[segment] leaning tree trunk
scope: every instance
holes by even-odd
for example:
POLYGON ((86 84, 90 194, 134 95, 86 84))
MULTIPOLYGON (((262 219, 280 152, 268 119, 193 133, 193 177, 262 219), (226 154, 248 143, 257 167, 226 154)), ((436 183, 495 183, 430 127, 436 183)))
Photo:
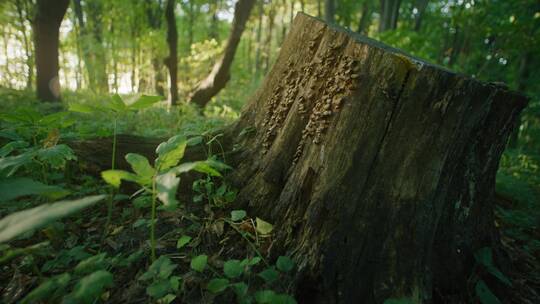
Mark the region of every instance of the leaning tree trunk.
POLYGON ((255 3, 255 0, 238 0, 235 6, 234 16, 231 31, 222 57, 217 61, 209 75, 197 85, 190 97, 190 101, 202 107, 203 107, 222 89, 223 89, 230 78, 230 70, 236 51, 238 45, 251 11, 255 3))
MULTIPOLYGON (((236 206, 273 223, 275 228, 270 256, 289 254, 297 261, 298 269, 295 280, 296 296, 303 303, 382 303, 389 298, 410 298, 415 304, 442 300, 438 297, 464 291, 473 265, 473 254, 479 247, 496 245, 497 237, 493 225, 494 180, 500 157, 519 113, 526 104, 526 98, 503 87, 484 83, 413 58, 395 49, 300 13, 296 18, 275 65, 236 123, 223 131, 225 148, 233 151, 226 157, 236 168, 228 177, 240 189, 236 206)), ((149 153, 147 145, 141 145, 142 153, 149 153)), ((131 142, 134 152, 139 147, 131 142)))
POLYGON ((60 98, 60 86, 58 74, 59 70, 59 29, 63 18, 69 5, 69 0, 37 0, 37 6, 36 13, 33 24, 34 30, 35 47, 37 98, 43 101, 58 101, 60 98))

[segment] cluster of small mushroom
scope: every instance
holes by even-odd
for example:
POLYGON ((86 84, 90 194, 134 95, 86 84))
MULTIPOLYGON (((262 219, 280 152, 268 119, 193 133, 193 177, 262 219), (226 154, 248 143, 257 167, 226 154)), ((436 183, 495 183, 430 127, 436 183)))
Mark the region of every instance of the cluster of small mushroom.
MULTIPOLYGON (((322 78, 326 78, 321 94, 313 107, 308 121, 302 133, 302 137, 297 148, 293 159, 293 163, 297 162, 303 152, 304 144, 310 140, 315 144, 320 144, 322 138, 330 123, 330 117, 340 109, 345 99, 356 87, 359 67, 358 62, 348 56, 331 57, 332 51, 336 50, 339 46, 336 43, 324 52, 321 57, 314 60, 317 64, 316 82, 311 82, 306 94, 302 97, 306 100, 314 100, 317 93, 317 87, 316 83, 321 83, 322 78), (327 73, 325 75, 324 71, 334 71, 334 73, 327 73), (337 60, 337 69, 333 68, 337 60)), ((305 112, 304 107, 299 107, 299 112, 302 116, 305 112)))

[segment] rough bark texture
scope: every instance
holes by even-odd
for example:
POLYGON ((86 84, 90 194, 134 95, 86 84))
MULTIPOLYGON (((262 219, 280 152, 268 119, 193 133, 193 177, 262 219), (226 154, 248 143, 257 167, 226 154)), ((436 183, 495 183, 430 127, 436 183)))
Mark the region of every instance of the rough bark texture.
POLYGON ((36 67, 37 97, 43 101, 58 101, 60 98, 60 86, 58 74, 59 68, 59 31, 60 25, 69 5, 69 0, 38 0, 37 3, 36 13, 33 24, 34 30, 36 67))
POLYGON ((231 31, 222 57, 217 61, 209 75, 197 85, 190 97, 190 101, 203 107, 224 87, 230 78, 230 70, 236 51, 238 45, 251 11, 255 3, 255 0, 238 0, 235 6, 234 16, 231 31))
MULTIPOLYGON (((493 225, 494 180, 500 157, 519 113, 526 104, 526 98, 501 86, 487 84, 424 62, 377 42, 300 13, 296 18, 275 65, 236 123, 225 129, 222 143, 231 153, 226 157, 236 168, 229 177, 240 190, 235 208, 245 208, 251 214, 272 222, 275 228, 270 255, 290 254, 299 265, 295 281, 296 295, 300 303, 382 303, 389 298, 410 298, 414 303, 441 302, 464 291, 474 262, 473 254, 479 247, 494 245, 498 240, 493 225)), ((202 152, 191 151, 196 159, 202 152)), ((466 302, 458 297, 455 302, 466 302)))
POLYGON ((175 0, 167 0, 165 12, 165 16, 167 24, 167 42, 169 50, 169 54, 165 61, 165 65, 167 66, 169 73, 170 86, 169 89, 169 105, 176 105, 178 98, 177 69, 178 70, 177 48, 178 32, 177 34, 176 21, 175 8, 176 4, 175 0))

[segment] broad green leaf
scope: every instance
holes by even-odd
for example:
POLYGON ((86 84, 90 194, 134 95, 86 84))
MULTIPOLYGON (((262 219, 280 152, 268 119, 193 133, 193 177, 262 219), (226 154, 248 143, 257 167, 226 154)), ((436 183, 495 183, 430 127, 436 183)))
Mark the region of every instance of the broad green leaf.
POLYGON ((104 106, 116 112, 123 112, 127 110, 127 107, 123 100, 118 94, 114 94, 111 99, 111 102, 109 103, 105 103, 104 106))
POLYGON ((484 247, 475 252, 474 256, 478 263, 482 264, 489 272, 500 280, 500 281, 509 286, 513 286, 511 282, 495 265, 493 261, 492 252, 491 248, 487 247, 484 247))
POLYGON ((79 275, 86 274, 94 272, 98 270, 105 269, 109 264, 108 260, 106 258, 106 253, 102 253, 90 257, 82 261, 75 267, 74 272, 79 275))
POLYGON ((32 230, 40 228, 52 222, 60 219, 96 203, 106 197, 104 195, 95 195, 76 200, 69 200, 61 201, 51 204, 46 204, 33 208, 11 214, 0 220, 0 243, 7 241, 32 230))
POLYGON ((96 108, 85 104, 79 103, 70 103, 69 106, 69 111, 77 112, 81 113, 90 114, 96 112, 96 108))
POLYGON ((273 301, 276 295, 276 294, 274 291, 270 290, 263 290, 255 293, 255 299, 258 304, 271 304, 275 303, 273 301))
POLYGON ((245 218, 247 214, 245 210, 234 210, 232 211, 231 212, 231 220, 233 221, 237 221, 241 220, 245 218))
POLYGON ((108 170, 101 172, 102 178, 109 184, 117 188, 120 186, 122 180, 130 181, 134 182, 139 183, 139 178, 134 174, 126 171, 120 170, 108 170))
POLYGON ((482 304, 501 304, 500 300, 494 295, 488 287, 483 280, 479 280, 475 286, 475 292, 478 298, 482 304))
POLYGON ((146 289, 146 294, 155 299, 161 298, 162 297, 168 294, 171 288, 169 280, 165 279, 160 279, 156 281, 155 281, 149 285, 146 289))
POLYGON ((202 143, 203 139, 203 137, 201 136, 195 136, 188 139, 187 144, 189 146, 194 146, 202 143))
POLYGON ((64 289, 68 284, 71 278, 71 277, 67 272, 62 274, 48 279, 42 283, 37 287, 30 292, 26 296, 20 303, 25 304, 37 303, 44 300, 51 301, 50 297, 54 294, 54 292, 60 289, 64 289))
POLYGON ((258 275, 260 277, 267 283, 271 283, 275 281, 279 278, 279 274, 275 269, 274 267, 270 267, 260 272, 258 275))
POLYGON ((294 268, 295 264, 289 257, 285 256, 279 256, 276 263, 277 269, 283 272, 288 272, 292 270, 294 268))
POLYGON ((203 272, 206 267, 207 263, 207 255, 201 255, 194 257, 191 261, 191 265, 190 265, 192 269, 198 272, 203 272))
POLYGON ((210 280, 207 286, 207 289, 212 293, 217 294, 222 292, 226 290, 229 285, 229 280, 224 278, 215 278, 211 280, 210 280))
POLYGON ((74 304, 86 303, 89 304, 93 302, 100 297, 105 288, 112 286, 113 282, 113 276, 110 272, 103 270, 99 270, 82 278, 81 278, 74 288, 73 292, 66 296, 63 303, 69 304, 73 303, 74 304))
POLYGON ((165 256, 161 256, 151 264, 147 272, 139 277, 140 280, 148 280, 152 278, 168 279, 177 265, 172 262, 169 257, 165 256))
POLYGON ((130 164, 133 170, 139 177, 141 182, 145 184, 150 184, 155 171, 153 167, 150 164, 147 158, 139 154, 133 153, 128 153, 125 157, 126 161, 130 164))
POLYGON ((135 102, 128 106, 129 109, 134 110, 138 110, 142 109, 147 108, 160 101, 164 99, 164 97, 160 96, 155 96, 141 95, 135 102))
POLYGON ((64 144, 60 144, 52 147, 46 148, 41 149, 37 151, 37 158, 42 162, 48 163, 51 167, 59 169, 63 167, 68 160, 78 160, 74 153, 72 149, 68 146, 64 144))
POLYGON ((248 291, 248 287, 246 283, 242 282, 238 282, 240 283, 237 283, 230 285, 235 293, 239 298, 242 298, 246 296, 248 291))
POLYGON ((267 235, 271 233, 273 229, 273 225, 257 217, 256 220, 256 228, 257 232, 263 235, 267 235))
POLYGON ((179 182, 180 178, 176 177, 176 174, 169 172, 170 173, 161 174, 156 177, 156 186, 157 196, 164 205, 166 209, 172 209, 178 205, 178 201, 176 199, 176 195, 179 182))
POLYGON ((30 163, 32 159, 37 153, 34 151, 29 151, 18 155, 0 158, 0 177, 9 177, 15 173, 20 167, 30 163))
POLYGON ((225 275, 229 278, 233 279, 238 277, 242 275, 244 268, 239 260, 229 260, 224 263, 223 270, 225 275))
POLYGON ((161 172, 170 168, 177 165, 179 161, 183 158, 185 150, 187 143, 185 137, 179 135, 170 138, 167 142, 162 143, 157 147, 156 152, 158 154, 158 158, 156 160, 156 169, 161 172))
POLYGON ((180 237, 177 242, 177 249, 180 249, 186 245, 191 241, 192 237, 185 235, 184 235, 180 237))
POLYGON ((209 163, 206 161, 196 161, 194 162, 189 162, 183 163, 169 170, 169 172, 173 172, 178 175, 182 173, 185 173, 193 170, 202 173, 207 174, 213 176, 220 176, 222 175, 218 171, 211 167, 209 163))
POLYGON ((40 182, 27 178, 20 178, 0 179, 0 201, 8 201, 22 196, 33 195, 42 195, 48 197, 52 199, 59 199, 69 194, 70 192, 58 186, 54 186, 46 185, 40 182))
POLYGON ((0 157, 5 157, 15 150, 28 147, 28 142, 20 140, 16 141, 13 141, 6 144, 1 148, 0 149, 0 157))

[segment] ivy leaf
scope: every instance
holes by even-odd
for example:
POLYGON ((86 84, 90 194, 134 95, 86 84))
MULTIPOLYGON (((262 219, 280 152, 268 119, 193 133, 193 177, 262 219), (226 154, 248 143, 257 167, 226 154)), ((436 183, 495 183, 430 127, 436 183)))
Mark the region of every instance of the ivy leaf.
POLYGON ((150 184, 155 170, 150 164, 147 158, 141 155, 134 153, 128 153, 125 157, 126 161, 130 164, 134 172, 140 177, 140 181, 146 185, 150 184))
POLYGON ((257 217, 256 220, 256 228, 257 232, 263 235, 267 235, 271 233, 273 229, 273 225, 257 217))
POLYGON ((175 208, 178 204, 176 197, 177 190, 180 179, 173 173, 169 172, 164 174, 158 175, 156 178, 156 186, 157 196, 164 205, 166 209, 170 210, 175 208))
POLYGON ((241 220, 245 218, 247 214, 245 210, 235 210, 231 211, 231 220, 234 222, 241 220))
POLYGON ((191 261, 191 265, 190 265, 192 269, 198 272, 203 272, 206 267, 207 263, 207 255, 201 255, 194 257, 191 261))
POLYGON ((0 243, 3 242, 8 241, 22 234, 32 230, 40 228, 52 222, 92 205, 105 198, 105 195, 95 195, 76 200, 69 200, 61 201, 51 204, 46 204, 33 208, 13 213, 0 220, 0 243))
POLYGON ((151 106, 157 102, 162 100, 165 98, 161 96, 155 96, 141 95, 135 102, 128 106, 129 110, 139 110, 147 108, 151 106))
POLYGON ((483 280, 479 280, 475 286, 475 292, 478 298, 482 304, 501 304, 500 300, 494 295, 488 287, 483 280))
POLYGON ((227 288, 229 285, 229 280, 224 278, 215 278, 211 280, 210 281, 207 286, 207 289, 211 292, 215 294, 221 293, 222 292, 227 289, 227 288))
POLYGON ((97 298, 98 299, 105 288, 112 286, 113 280, 113 275, 109 272, 104 270, 100 270, 84 277, 78 282, 74 288, 73 292, 66 296, 63 302, 67 304, 76 303, 85 303, 89 304, 94 302, 97 298))
POLYGON ((192 239, 192 237, 185 235, 184 235, 180 237, 177 242, 177 249, 180 249, 189 243, 192 239))
POLYGON ((260 277, 267 283, 269 284, 275 281, 279 278, 279 273, 272 267, 270 267, 260 272, 258 275, 260 277))
POLYGON ((0 201, 9 201, 14 199, 18 197, 30 195, 42 195, 48 197, 52 199, 59 199, 69 194, 70 192, 58 186, 54 186, 46 185, 40 182, 27 178, 12 178, 8 179, 0 179, 0 201))
POLYGON ((224 263, 223 270, 225 275, 229 278, 233 279, 238 277, 242 275, 244 268, 239 260, 229 260, 224 263))
POLYGON ((288 272, 292 270, 294 268, 295 264, 289 257, 285 256, 279 256, 277 260, 276 265, 278 269, 279 270, 283 272, 288 272))

